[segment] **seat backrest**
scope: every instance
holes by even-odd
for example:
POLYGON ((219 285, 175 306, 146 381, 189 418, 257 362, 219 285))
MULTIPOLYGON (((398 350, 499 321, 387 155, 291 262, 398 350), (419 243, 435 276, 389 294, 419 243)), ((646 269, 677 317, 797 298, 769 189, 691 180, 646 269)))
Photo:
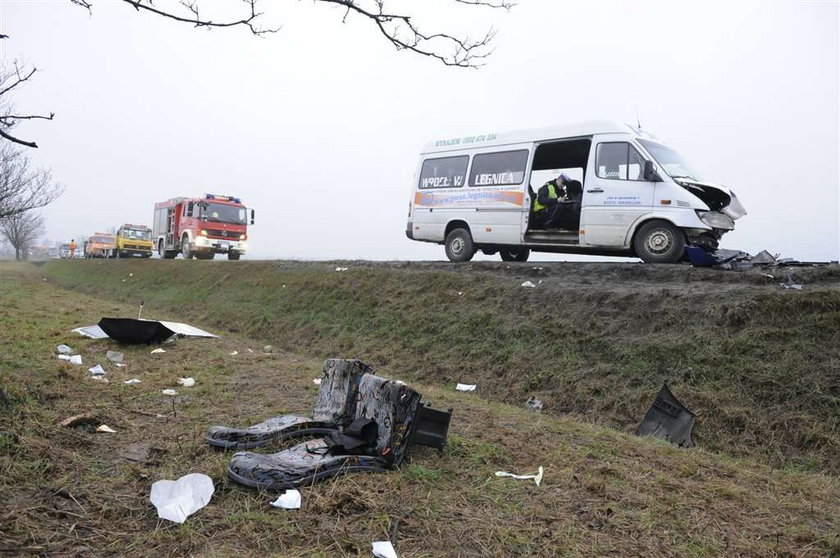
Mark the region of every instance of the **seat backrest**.
POLYGON ((313 420, 344 426, 350 423, 355 415, 359 384, 363 375, 372 371, 371 367, 359 360, 351 359, 327 359, 324 363, 318 397, 312 415, 313 420))
POLYGON ((367 418, 375 421, 378 429, 378 436, 376 454, 395 465, 399 464, 406 454, 410 437, 416 418, 421 397, 419 393, 404 383, 387 379, 371 374, 365 374, 360 381, 358 399, 356 410, 356 418, 367 418))

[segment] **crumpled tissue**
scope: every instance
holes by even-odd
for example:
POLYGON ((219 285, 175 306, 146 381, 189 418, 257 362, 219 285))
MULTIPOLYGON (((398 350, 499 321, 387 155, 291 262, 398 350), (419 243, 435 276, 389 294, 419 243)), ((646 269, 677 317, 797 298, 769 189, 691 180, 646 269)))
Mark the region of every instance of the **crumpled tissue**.
POLYGON ((159 517, 178 523, 183 523, 185 519, 208 504, 215 490, 212 479, 207 474, 193 473, 184 476, 175 481, 169 480, 161 480, 153 483, 150 496, 151 503, 156 507, 159 517))

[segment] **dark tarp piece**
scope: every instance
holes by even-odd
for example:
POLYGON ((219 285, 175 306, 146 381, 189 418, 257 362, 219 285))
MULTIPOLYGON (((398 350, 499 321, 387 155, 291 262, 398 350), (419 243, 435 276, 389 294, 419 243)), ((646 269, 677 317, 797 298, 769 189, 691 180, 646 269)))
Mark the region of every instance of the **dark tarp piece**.
POLYGON ((636 436, 653 436, 667 441, 681 447, 694 447, 691 435, 695 421, 696 415, 683 406, 670 391, 666 383, 664 383, 647 413, 635 432, 636 436))
POLYGON ((189 325, 175 322, 127 318, 102 318, 97 325, 77 328, 72 331, 91 338, 111 338, 120 342, 130 344, 143 344, 160 343, 175 335, 180 335, 186 337, 205 337, 216 338, 217 336, 189 325))
POLYGON ((748 261, 750 257, 746 252, 735 250, 718 249, 712 252, 708 252, 703 248, 695 246, 688 246, 684 249, 693 267, 711 267, 733 262, 748 261))

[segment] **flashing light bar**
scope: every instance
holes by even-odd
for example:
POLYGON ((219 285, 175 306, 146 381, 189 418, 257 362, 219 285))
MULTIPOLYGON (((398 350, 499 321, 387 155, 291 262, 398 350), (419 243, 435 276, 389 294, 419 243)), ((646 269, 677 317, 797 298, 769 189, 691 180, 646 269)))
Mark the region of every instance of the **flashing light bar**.
POLYGON ((205 194, 205 199, 212 200, 226 201, 230 201, 234 203, 242 203, 240 199, 232 196, 228 196, 212 194, 207 193, 209 194, 205 194))

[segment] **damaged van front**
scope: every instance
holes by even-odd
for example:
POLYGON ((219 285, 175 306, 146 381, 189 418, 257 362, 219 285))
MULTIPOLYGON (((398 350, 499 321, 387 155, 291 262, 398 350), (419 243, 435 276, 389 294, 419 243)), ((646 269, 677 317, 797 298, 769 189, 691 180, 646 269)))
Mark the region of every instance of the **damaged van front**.
POLYGON ((660 176, 660 185, 666 187, 668 181, 678 186, 684 191, 682 195, 668 197, 678 197, 672 202, 679 207, 694 209, 694 216, 690 217, 684 213, 688 219, 680 224, 686 235, 688 244, 697 246, 709 251, 715 251, 723 234, 734 229, 734 221, 748 214, 733 191, 725 186, 706 181, 696 172, 678 152, 663 144, 652 140, 638 138, 638 142, 661 168, 666 176, 660 176))

